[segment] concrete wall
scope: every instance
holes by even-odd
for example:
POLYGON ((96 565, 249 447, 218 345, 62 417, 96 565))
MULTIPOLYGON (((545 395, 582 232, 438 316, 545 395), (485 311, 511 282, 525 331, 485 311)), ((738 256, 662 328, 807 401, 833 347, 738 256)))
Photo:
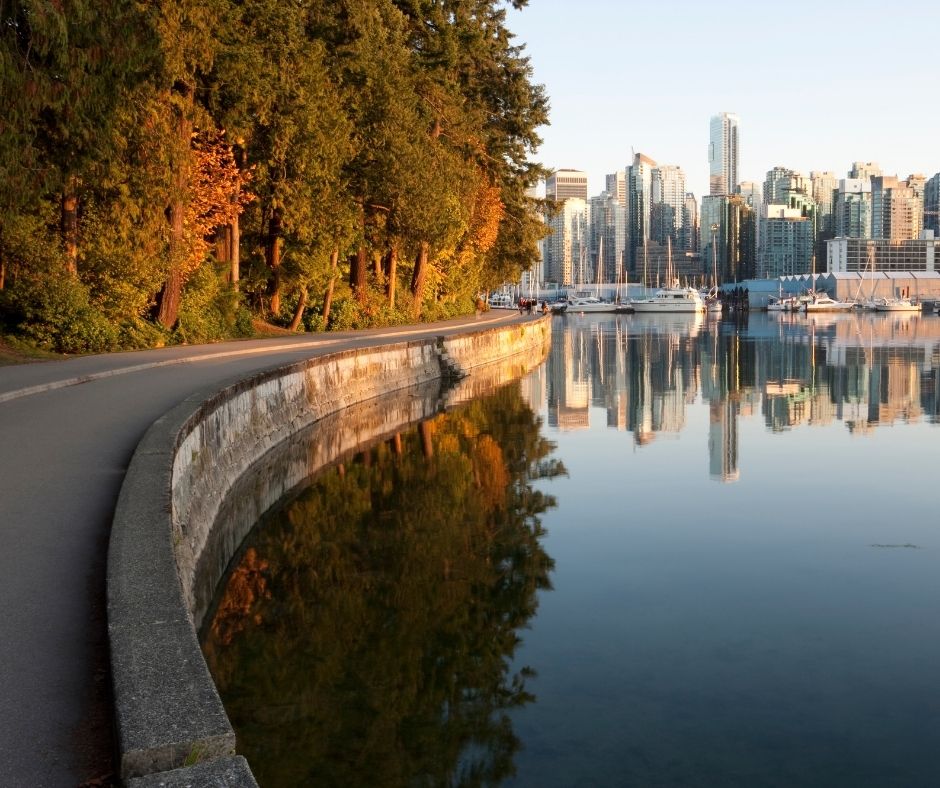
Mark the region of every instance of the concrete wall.
MULTIPOLYGON (((488 363, 501 370, 494 377, 531 368, 545 356, 550 342, 550 321, 542 319, 488 331, 334 354, 266 372, 213 391, 199 392, 156 421, 139 445, 124 480, 115 515, 108 558, 108 613, 121 778, 125 779, 166 772, 197 762, 218 760, 219 769, 230 768, 236 740, 199 648, 196 632, 227 564, 258 516, 316 469, 352 447, 424 417, 440 406, 440 384, 488 363), (361 425, 321 442, 305 437, 306 450, 276 474, 264 472, 264 465, 291 439, 309 428, 317 438, 331 415, 341 420, 344 409, 414 387, 414 394, 373 405, 370 418, 362 410, 345 421, 361 425), (248 477, 254 494, 229 496, 235 486, 248 477)), ((462 385, 461 400, 474 390, 473 382, 462 385)), ((495 378, 474 374, 467 380, 495 378)))

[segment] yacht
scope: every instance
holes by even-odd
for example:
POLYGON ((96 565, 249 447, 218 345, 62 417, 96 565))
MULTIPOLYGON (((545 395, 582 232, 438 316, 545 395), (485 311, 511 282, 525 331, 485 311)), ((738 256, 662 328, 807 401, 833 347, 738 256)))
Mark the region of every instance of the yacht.
POLYGON ((828 311, 828 312, 847 311, 853 309, 855 305, 854 302, 842 301, 837 301, 831 298, 828 294, 824 293, 810 292, 807 298, 801 298, 800 310, 808 313, 828 311))
POLYGON ((875 312, 905 312, 912 313, 921 311, 921 305, 913 303, 907 298, 883 298, 875 301, 873 308, 875 312))
POLYGON ((573 312, 588 313, 610 313, 626 311, 626 305, 610 301, 605 301, 592 294, 578 292, 568 299, 568 310, 573 312))
POLYGON ((701 313, 706 312, 706 306, 699 293, 694 287, 680 287, 677 279, 673 286, 661 288, 651 298, 634 300, 630 303, 636 313, 663 313, 678 312, 701 313))
POLYGON ((517 309, 517 304, 511 293, 501 292, 492 294, 488 301, 489 307, 492 309, 517 309))

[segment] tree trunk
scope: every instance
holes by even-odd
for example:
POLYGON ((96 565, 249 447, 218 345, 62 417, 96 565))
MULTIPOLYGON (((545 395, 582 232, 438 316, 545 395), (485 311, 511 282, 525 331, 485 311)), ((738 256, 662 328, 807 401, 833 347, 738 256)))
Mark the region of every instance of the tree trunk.
POLYGON ((382 255, 377 251, 373 253, 373 269, 374 275, 377 281, 381 281, 384 265, 383 267, 382 255))
POLYGON ((323 328, 326 329, 329 319, 331 308, 338 261, 339 252, 338 248, 334 248, 331 254, 331 275, 329 280, 324 298, 323 317, 323 328))
POLYGON ((353 295, 359 303, 364 303, 366 296, 366 250, 364 246, 360 246, 356 253, 350 256, 350 285, 353 291, 353 295))
POLYGON ((76 192, 75 179, 70 176, 66 190, 61 197, 61 211, 60 222, 65 254, 65 263, 66 271, 72 276, 77 276, 78 270, 77 260, 78 256, 78 198, 76 192))
POLYGON ((265 252, 266 261, 273 274, 273 279, 270 290, 271 297, 270 304, 270 310, 273 316, 277 317, 280 311, 281 289, 281 259, 282 237, 281 214, 279 209, 275 209, 272 213, 269 223, 269 229, 265 252))
POLYGON ((291 322, 289 328, 290 331, 297 331, 302 319, 304 311, 306 307, 308 298, 308 289, 305 284, 301 289, 300 299, 299 300, 291 322))
POLYGON ((433 447, 432 432, 428 421, 424 421, 419 424, 419 433, 423 456, 425 459, 429 459, 433 457, 433 447))
POLYGON ((0 249, 0 292, 5 288, 6 268, 6 259, 2 249, 0 249))
POLYGON ((384 272, 386 280, 386 293, 389 306, 391 309, 395 309, 396 291, 397 265, 397 246, 393 245, 388 251, 384 259, 384 272))
POLYGON ((230 274, 230 280, 234 288, 237 290, 240 277, 240 217, 236 214, 228 228, 230 237, 229 240, 230 245, 229 252, 230 274))
POLYGON ((183 283, 183 272, 184 238, 183 229, 186 200, 189 190, 189 178, 191 151, 192 123, 189 111, 193 98, 193 91, 190 86, 179 84, 178 89, 184 101, 184 109, 177 109, 177 142, 176 160, 174 166, 174 192, 166 213, 170 228, 169 251, 169 270, 157 300, 157 321, 169 330, 177 323, 183 283))
POLYGON ((413 312, 415 317, 419 316, 421 312, 422 302, 425 283, 429 244, 422 241, 415 262, 411 285, 411 291, 414 299, 413 306, 413 312))

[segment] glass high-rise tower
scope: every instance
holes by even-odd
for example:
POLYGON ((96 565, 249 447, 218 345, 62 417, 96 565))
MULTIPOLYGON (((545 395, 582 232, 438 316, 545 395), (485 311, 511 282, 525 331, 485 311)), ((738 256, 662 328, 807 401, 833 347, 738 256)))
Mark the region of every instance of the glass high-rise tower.
POLYGON ((738 137, 739 117, 732 113, 721 113, 712 117, 710 121, 710 133, 708 154, 709 164, 709 190, 711 195, 726 195, 734 193, 738 180, 738 137))

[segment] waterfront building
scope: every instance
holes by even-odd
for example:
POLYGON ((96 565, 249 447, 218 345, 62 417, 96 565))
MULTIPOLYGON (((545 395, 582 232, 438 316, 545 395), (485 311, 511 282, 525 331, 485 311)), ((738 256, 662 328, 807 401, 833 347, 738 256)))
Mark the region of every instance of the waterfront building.
POLYGON ((927 180, 924 187, 924 212, 923 229, 934 231, 934 237, 940 238, 940 173, 937 173, 927 180))
POLYGON ((922 238, 903 240, 881 239, 865 239, 838 237, 827 242, 827 271, 831 273, 844 273, 872 271, 876 273, 901 272, 931 272, 940 270, 940 239, 931 235, 933 231, 925 231, 922 238))
POLYGON ((872 213, 871 186, 870 177, 841 179, 836 193, 834 197, 834 224, 833 231, 835 237, 871 238, 872 213))
POLYGON ((572 169, 559 169, 549 175, 546 181, 546 198, 551 200, 560 201, 570 198, 576 198, 587 201, 588 180, 586 172, 572 169))
POLYGON ((756 268, 756 213, 742 195, 707 195, 702 201, 700 243, 707 280, 725 284, 754 276, 756 268))
POLYGON ((873 176, 871 180, 872 221, 870 237, 897 240, 909 240, 918 238, 923 225, 923 181, 914 176, 901 183, 896 176, 873 176))
POLYGON ((590 250, 590 272, 586 274, 586 281, 611 283, 624 281, 624 259, 626 235, 626 211, 624 205, 612 194, 604 192, 589 201, 590 250))
POLYGON ((643 247, 650 239, 650 219, 652 207, 652 171, 657 165, 654 160, 637 152, 631 165, 626 168, 627 206, 627 218, 628 222, 627 237, 629 263, 631 278, 635 279, 638 268, 638 263, 642 265, 643 247))
POLYGON ((762 218, 759 276, 765 278, 813 272, 813 259, 814 232, 812 219, 804 215, 800 208, 783 205, 769 205, 766 209, 766 216, 762 218))
POLYGON ((588 208, 584 199, 576 198, 566 198, 556 211, 546 219, 552 233, 543 240, 543 266, 545 281, 567 286, 583 280, 586 274, 588 208))
POLYGON ((739 140, 739 117, 732 113, 723 112, 710 118, 710 130, 708 154, 709 168, 709 195, 725 195, 734 193, 738 180, 739 140))
POLYGON ((693 193, 686 193, 683 203, 683 223, 680 238, 680 247, 684 252, 697 253, 699 249, 699 220, 698 203, 693 193))
POLYGON ((653 168, 651 174, 652 205, 651 210, 651 238, 661 244, 670 239, 674 248, 678 248, 682 227, 685 196, 685 175, 681 167, 670 165, 660 165, 653 168))

